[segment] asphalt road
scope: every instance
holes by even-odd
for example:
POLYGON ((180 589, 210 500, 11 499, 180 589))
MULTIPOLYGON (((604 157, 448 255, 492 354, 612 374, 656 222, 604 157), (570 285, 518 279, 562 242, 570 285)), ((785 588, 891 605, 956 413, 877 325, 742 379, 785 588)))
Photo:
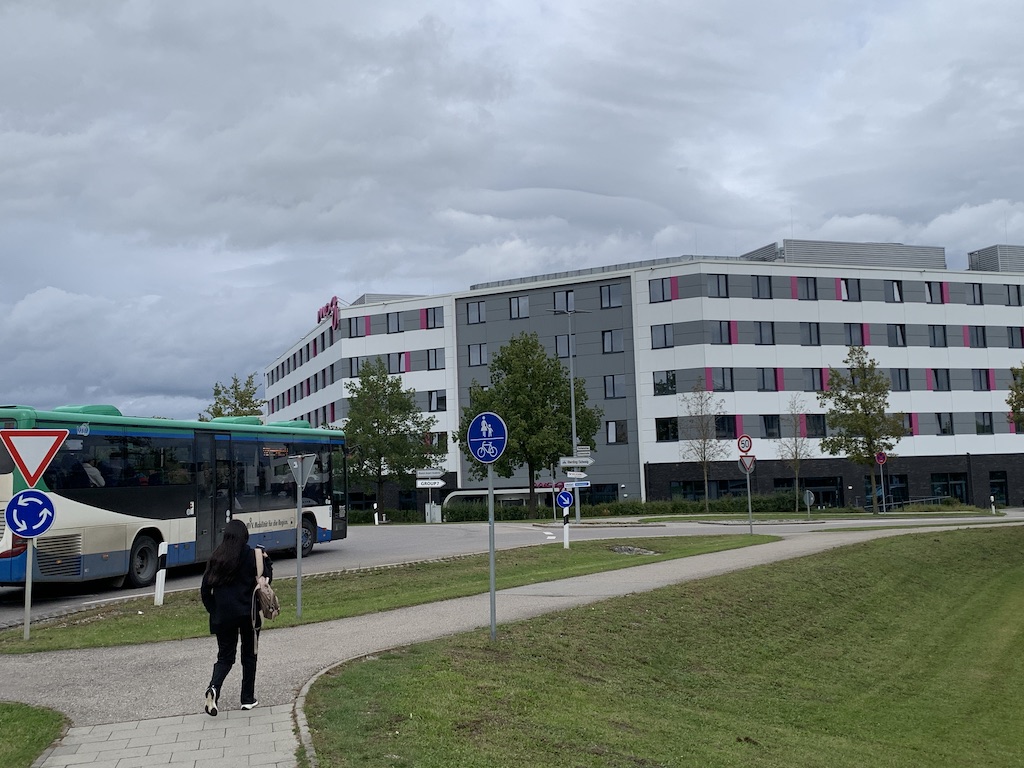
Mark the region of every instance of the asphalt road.
MULTIPOLYGON (((440 524, 360 526, 351 528, 347 540, 316 545, 311 555, 301 561, 303 575, 379 566, 487 552, 489 548, 487 523, 445 523, 440 524)), ((60 585, 35 584, 33 588, 31 618, 32 622, 120 598, 154 594, 154 589, 115 589, 107 582, 91 582, 86 584, 60 585)), ((722 524, 691 522, 674 522, 656 525, 607 525, 585 520, 581 525, 570 525, 570 542, 598 539, 747 533, 751 528, 745 521, 722 524)), ((923 518, 913 523, 869 516, 858 516, 852 519, 824 522, 754 523, 754 533, 786 535, 860 526, 924 525, 935 524, 935 519, 923 518)), ((563 540, 562 523, 553 521, 548 525, 521 523, 495 523, 495 548, 503 550, 563 540)), ((22 625, 24 616, 24 590, 19 588, 0 588, 0 628, 22 625)), ((202 566, 172 569, 166 579, 166 591, 198 589, 202 574, 202 566)), ((296 576, 297 560, 280 552, 274 559, 275 577, 296 576)), ((1024 509, 1006 510, 1008 517, 1024 519, 1024 509)), ((950 524, 978 518, 951 519, 945 516, 940 522, 950 524)))

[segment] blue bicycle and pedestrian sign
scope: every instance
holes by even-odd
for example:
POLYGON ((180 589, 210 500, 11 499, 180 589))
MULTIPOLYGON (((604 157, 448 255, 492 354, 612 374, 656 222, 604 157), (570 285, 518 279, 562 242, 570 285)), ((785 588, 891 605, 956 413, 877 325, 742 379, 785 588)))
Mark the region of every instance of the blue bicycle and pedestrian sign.
POLYGON ((6 526, 15 534, 23 538, 36 538, 46 533, 53 524, 55 514, 52 500, 43 492, 33 489, 26 489, 14 495, 7 504, 5 515, 6 526))
POLYGON ((491 464, 498 460, 505 450, 508 440, 507 428, 505 422, 496 414, 492 412, 483 412, 474 417, 467 431, 467 442, 472 456, 483 464, 491 464))

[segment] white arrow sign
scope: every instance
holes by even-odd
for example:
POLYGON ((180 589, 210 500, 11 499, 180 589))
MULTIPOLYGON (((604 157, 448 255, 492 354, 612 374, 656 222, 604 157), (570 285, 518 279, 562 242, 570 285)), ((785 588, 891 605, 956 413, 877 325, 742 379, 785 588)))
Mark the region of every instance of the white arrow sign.
POLYGON ((565 473, 568 478, 579 479, 583 479, 587 477, 587 473, 580 471, 566 471, 565 473))
POLYGON ((422 469, 417 469, 415 473, 417 478, 428 479, 434 479, 443 477, 445 470, 436 468, 424 468, 422 469))
POLYGON ((560 468, 569 467, 587 467, 593 464, 596 461, 591 457, 560 457, 559 462, 560 468))
POLYGON ((426 489, 437 488, 441 488, 446 485, 445 481, 440 479, 416 479, 416 487, 419 489, 428 488, 426 489))

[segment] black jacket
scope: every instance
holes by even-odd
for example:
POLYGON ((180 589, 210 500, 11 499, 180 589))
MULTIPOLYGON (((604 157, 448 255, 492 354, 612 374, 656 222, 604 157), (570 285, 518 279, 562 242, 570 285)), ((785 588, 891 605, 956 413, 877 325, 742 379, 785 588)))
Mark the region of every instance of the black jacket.
MULTIPOLYGON (((241 617, 251 619, 258 614, 253 607, 254 591, 256 584, 256 555, 253 547, 247 546, 241 553, 239 565, 234 578, 228 583, 211 586, 208 582, 208 574, 204 574, 201 587, 201 599, 210 615, 210 633, 215 634, 220 628, 236 624, 241 617)), ((264 551, 264 574, 270 581, 273 577, 273 568, 269 557, 264 551)))

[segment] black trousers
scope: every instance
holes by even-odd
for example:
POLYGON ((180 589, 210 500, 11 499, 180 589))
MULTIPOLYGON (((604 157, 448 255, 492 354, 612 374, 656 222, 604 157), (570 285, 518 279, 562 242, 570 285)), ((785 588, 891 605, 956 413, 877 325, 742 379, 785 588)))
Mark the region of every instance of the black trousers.
POLYGON ((254 630, 249 617, 242 617, 231 623, 221 625, 216 633, 218 652, 210 683, 216 690, 219 699, 223 684, 235 661, 237 647, 240 642, 241 652, 242 682, 240 699, 242 704, 255 702, 255 681, 257 662, 257 643, 259 630, 254 630))

